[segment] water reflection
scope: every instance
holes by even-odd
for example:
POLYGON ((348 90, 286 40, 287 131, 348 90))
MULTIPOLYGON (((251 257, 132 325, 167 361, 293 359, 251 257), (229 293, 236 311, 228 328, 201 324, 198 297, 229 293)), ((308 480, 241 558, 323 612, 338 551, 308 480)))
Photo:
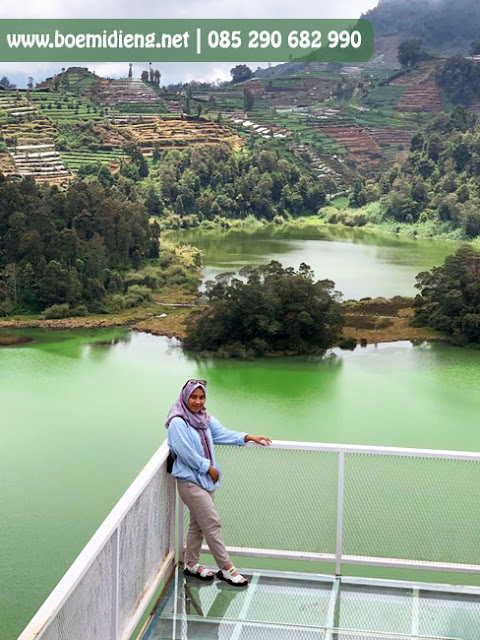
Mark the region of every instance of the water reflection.
POLYGON ((275 258, 285 266, 297 268, 302 261, 310 265, 319 279, 328 278, 333 280, 346 299, 353 298, 415 294, 415 277, 419 272, 441 264, 446 256, 458 249, 459 243, 427 239, 409 239, 362 229, 352 229, 335 225, 297 227, 286 225, 271 225, 249 229, 215 230, 183 230, 179 232, 169 232, 167 236, 176 241, 193 244, 204 252, 204 282, 215 277, 218 273, 232 269, 239 270, 244 266, 265 264, 275 258))

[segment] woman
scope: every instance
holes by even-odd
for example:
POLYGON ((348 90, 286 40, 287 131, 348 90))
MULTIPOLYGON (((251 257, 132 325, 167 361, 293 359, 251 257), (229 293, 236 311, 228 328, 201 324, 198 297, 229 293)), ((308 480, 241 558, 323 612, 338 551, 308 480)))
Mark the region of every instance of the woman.
POLYGON ((219 487, 220 472, 216 466, 213 443, 229 445, 242 445, 247 442, 252 441, 265 446, 272 442, 265 436, 257 436, 229 430, 222 426, 218 420, 208 414, 205 407, 206 395, 206 380, 188 380, 183 388, 177 400, 170 410, 166 423, 169 447, 175 458, 172 474, 177 480, 177 485, 180 496, 190 511, 190 524, 186 547, 186 563, 184 574, 205 581, 212 581, 214 577, 212 573, 199 564, 200 550, 204 536, 219 568, 216 577, 234 586, 245 586, 249 583, 245 577, 238 573, 231 561, 223 541, 220 520, 214 505, 215 489, 219 487))

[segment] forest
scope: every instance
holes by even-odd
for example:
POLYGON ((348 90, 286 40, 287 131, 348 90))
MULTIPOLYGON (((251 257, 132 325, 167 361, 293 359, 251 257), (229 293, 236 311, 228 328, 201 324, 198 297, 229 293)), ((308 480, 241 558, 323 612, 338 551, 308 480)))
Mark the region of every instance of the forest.
POLYGON ((81 181, 74 182, 67 191, 60 191, 56 186, 38 185, 29 177, 21 181, 3 180, 0 185, 0 315, 43 311, 46 318, 54 318, 120 310, 125 307, 134 307, 149 299, 152 289, 166 281, 188 282, 191 275, 180 266, 173 252, 159 249, 159 225, 150 225, 146 209, 142 202, 130 199, 116 186, 103 186, 98 180, 88 183, 81 181))
POLYGON ((431 221, 449 226, 453 229, 461 229, 467 238, 476 238, 480 233, 480 122, 476 115, 458 106, 450 115, 440 114, 423 130, 416 133, 411 140, 410 151, 405 162, 395 165, 376 180, 356 184, 351 202, 355 206, 362 206, 369 202, 379 201, 383 215, 396 221, 410 223, 431 221))

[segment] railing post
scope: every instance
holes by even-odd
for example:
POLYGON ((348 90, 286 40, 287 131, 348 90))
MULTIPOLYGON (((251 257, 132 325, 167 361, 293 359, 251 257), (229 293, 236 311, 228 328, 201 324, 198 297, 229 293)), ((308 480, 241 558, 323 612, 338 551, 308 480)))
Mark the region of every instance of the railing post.
POLYGON ((119 536, 119 525, 112 535, 113 554, 112 563, 112 573, 113 577, 112 592, 111 614, 111 618, 112 640, 118 640, 119 636, 118 629, 119 593, 119 555, 120 551, 119 536))
POLYGON ((170 534, 169 551, 173 551, 174 557, 176 552, 176 503, 177 499, 176 492, 176 482, 174 478, 170 476, 169 478, 170 484, 170 511, 171 515, 170 528, 170 534))
POLYGON ((177 490, 176 492, 177 508, 178 525, 177 548, 177 555, 176 564, 184 561, 184 504, 177 490))
POLYGON ((344 451, 340 451, 338 461, 337 501, 337 513, 336 536, 336 551, 335 570, 336 576, 341 576, 342 570, 343 540, 343 524, 344 502, 344 486, 345 464, 345 455, 344 451))

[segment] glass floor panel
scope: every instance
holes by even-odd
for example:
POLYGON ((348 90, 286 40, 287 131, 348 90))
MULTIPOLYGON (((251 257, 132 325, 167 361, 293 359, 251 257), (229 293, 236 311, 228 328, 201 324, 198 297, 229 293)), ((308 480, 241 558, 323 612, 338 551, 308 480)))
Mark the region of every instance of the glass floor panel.
POLYGON ((142 640, 271 640, 408 640, 431 639, 478 640, 480 636, 480 589, 401 582, 348 578, 336 579, 330 576, 284 572, 242 570, 243 574, 249 577, 250 583, 247 588, 239 589, 216 580, 212 583, 202 583, 194 578, 185 578, 181 570, 176 569, 174 576, 156 607, 155 612, 143 634, 142 640))

